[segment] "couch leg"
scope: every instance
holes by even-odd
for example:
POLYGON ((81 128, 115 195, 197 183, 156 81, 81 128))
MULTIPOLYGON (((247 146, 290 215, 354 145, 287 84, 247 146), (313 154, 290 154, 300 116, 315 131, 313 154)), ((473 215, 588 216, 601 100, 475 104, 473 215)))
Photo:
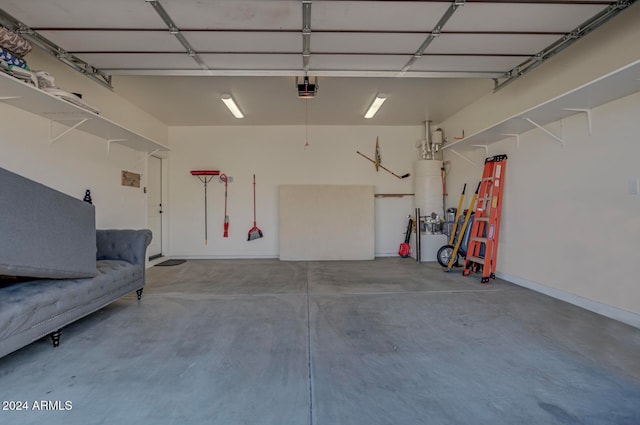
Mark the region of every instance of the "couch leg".
POLYGON ((53 345, 53 347, 58 347, 60 342, 61 333, 61 329, 51 333, 50 335, 53 345))
POLYGON ((140 300, 141 300, 142 292, 143 292, 143 288, 141 288, 136 291, 137 295, 137 299, 140 300))

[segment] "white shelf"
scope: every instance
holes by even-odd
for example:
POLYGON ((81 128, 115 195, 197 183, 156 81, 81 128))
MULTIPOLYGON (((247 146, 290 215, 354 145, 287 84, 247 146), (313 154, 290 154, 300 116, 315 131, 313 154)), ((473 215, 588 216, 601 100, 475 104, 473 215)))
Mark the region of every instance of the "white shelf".
POLYGON ((7 104, 50 120, 61 123, 70 127, 83 120, 87 120, 78 125, 77 129, 112 142, 126 146, 139 151, 147 152, 168 151, 168 147, 162 144, 121 126, 106 118, 77 106, 12 77, 0 71, 0 101, 7 104))
POLYGON ((580 112, 579 110, 588 111, 598 106, 640 91, 640 61, 637 61, 622 68, 534 107, 514 115, 489 127, 464 138, 445 145, 442 149, 461 148, 469 148, 475 145, 487 145, 536 128, 527 118, 541 126, 557 121, 580 112))

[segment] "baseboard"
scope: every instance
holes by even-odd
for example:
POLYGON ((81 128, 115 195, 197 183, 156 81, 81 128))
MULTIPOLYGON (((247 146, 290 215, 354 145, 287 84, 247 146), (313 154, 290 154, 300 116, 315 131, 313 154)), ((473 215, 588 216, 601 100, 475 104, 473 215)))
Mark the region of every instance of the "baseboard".
POLYGON ((523 287, 533 290, 580 307, 612 319, 628 324, 640 329, 640 314, 635 313, 592 300, 551 287, 515 276, 499 272, 495 275, 502 279, 523 287))
POLYGON ((397 257, 399 253, 395 252, 378 252, 373 255, 377 258, 378 257, 397 257))
POLYGON ((146 263, 146 269, 148 269, 155 266, 157 264, 166 260, 170 259, 172 257, 168 257, 163 255, 161 256, 153 259, 149 259, 146 263))
POLYGON ((278 256, 270 255, 173 255, 166 257, 172 259, 198 260, 210 260, 245 259, 278 259, 278 256))

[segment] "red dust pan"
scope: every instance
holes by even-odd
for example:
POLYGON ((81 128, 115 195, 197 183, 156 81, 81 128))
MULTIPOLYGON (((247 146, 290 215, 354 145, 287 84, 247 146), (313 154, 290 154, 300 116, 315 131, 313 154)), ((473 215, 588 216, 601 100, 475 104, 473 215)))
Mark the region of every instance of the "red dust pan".
POLYGON ((205 246, 208 242, 208 238, 207 211, 207 187, 208 183, 212 180, 214 176, 218 176, 221 172, 217 170, 192 170, 190 175, 196 176, 204 185, 204 215, 204 226, 205 226, 204 230, 205 246))
POLYGON ((263 237, 263 232, 257 227, 256 222, 256 179, 254 173, 253 178, 253 187, 254 209, 254 218, 253 227, 248 231, 248 237, 247 241, 258 239, 263 237))

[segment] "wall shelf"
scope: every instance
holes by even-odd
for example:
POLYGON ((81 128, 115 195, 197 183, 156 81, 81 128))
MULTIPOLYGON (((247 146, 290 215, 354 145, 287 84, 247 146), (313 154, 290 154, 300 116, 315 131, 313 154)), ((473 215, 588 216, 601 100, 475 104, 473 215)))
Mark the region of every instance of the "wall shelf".
MULTIPOLYGON (((586 113, 586 119, 589 130, 591 133, 591 109, 604 104, 640 91, 640 60, 624 67, 529 109, 519 113, 462 139, 444 145, 441 149, 474 149, 481 145, 487 145, 501 140, 515 137, 518 144, 520 134, 579 113, 586 113)), ((548 136, 551 140, 555 139, 562 145, 561 137, 554 135, 548 136)))
MULTIPOLYGON (((84 109, 12 77, 0 71, 0 101, 7 104, 55 122, 59 123, 72 129, 76 129, 104 139, 111 143, 117 143, 139 151, 148 152, 169 151, 168 147, 122 126, 100 115, 84 109)), ((54 141, 66 133, 66 131, 52 139, 54 141)))

